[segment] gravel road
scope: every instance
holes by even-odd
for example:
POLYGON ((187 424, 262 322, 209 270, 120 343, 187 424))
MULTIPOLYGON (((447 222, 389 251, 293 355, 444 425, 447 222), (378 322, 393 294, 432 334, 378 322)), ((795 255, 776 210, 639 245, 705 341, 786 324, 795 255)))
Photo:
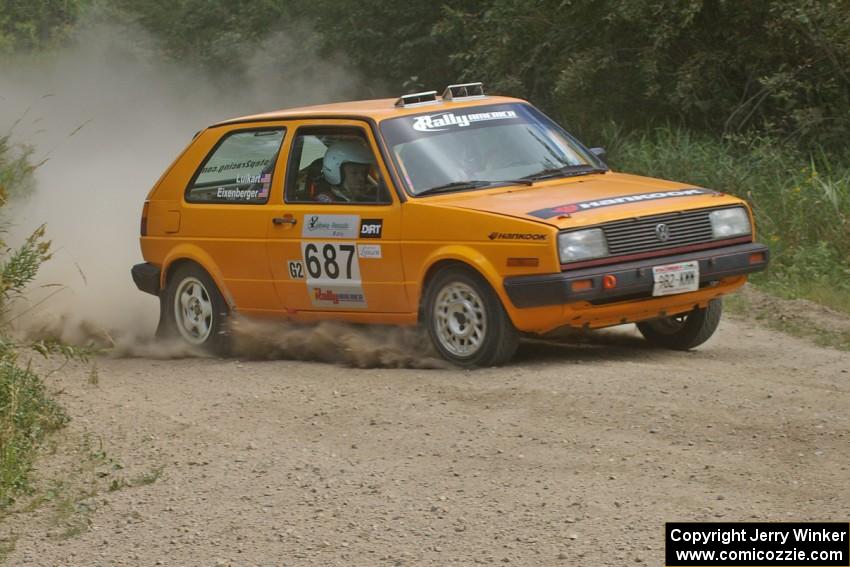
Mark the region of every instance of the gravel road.
POLYGON ((847 520, 850 491, 850 353, 827 349, 745 322, 725 318, 716 336, 699 350, 685 353, 648 349, 632 327, 609 331, 588 342, 524 344, 512 365, 487 370, 355 369, 319 362, 123 358, 98 360, 96 377, 88 364, 71 364, 47 377, 73 419, 38 465, 37 482, 48 495, 5 520, 0 536, 16 545, 6 560, 11 565, 265 565, 587 565, 662 564, 664 521, 847 520))

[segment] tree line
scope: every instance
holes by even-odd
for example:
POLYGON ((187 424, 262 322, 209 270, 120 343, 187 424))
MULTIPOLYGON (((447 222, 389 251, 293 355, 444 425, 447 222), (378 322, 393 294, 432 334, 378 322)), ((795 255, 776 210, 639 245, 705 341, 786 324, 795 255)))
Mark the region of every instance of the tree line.
POLYGON ((53 48, 71 39, 74 22, 93 9, 115 20, 138 23, 161 41, 164 56, 190 62, 212 73, 239 73, 240 53, 274 32, 308 26, 326 54, 343 53, 372 88, 363 96, 387 96, 469 80, 484 80, 489 92, 509 94, 529 99, 583 137, 593 136, 612 124, 628 132, 669 123, 709 133, 732 135, 756 133, 800 145, 846 150, 850 131, 850 0, 616 0, 459 0, 449 3, 398 3, 379 0, 313 0, 310 4, 267 0, 0 0, 0 52, 53 48))

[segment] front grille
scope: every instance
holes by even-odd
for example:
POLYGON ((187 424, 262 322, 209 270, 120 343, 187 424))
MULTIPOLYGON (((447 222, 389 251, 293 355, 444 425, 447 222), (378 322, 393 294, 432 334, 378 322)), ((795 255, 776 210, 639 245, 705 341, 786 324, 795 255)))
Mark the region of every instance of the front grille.
POLYGON ((714 241, 708 209, 678 212, 626 220, 610 222, 601 226, 606 237, 610 256, 616 256, 654 251, 714 241), (667 226, 669 238, 665 241, 660 240, 656 230, 660 223, 667 226))

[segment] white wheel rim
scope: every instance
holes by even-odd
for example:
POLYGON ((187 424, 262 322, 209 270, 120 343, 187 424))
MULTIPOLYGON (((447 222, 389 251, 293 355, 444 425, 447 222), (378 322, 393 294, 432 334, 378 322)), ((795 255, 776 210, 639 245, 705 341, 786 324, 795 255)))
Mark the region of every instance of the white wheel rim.
POLYGON ((433 317, 436 335, 441 346, 453 355, 460 357, 468 357, 476 353, 482 346, 487 330, 487 320, 483 301, 476 291, 471 287, 463 283, 453 282, 440 290, 435 302, 433 317))
POLYGON ((183 338, 192 344, 199 345, 203 344, 208 338, 212 329, 213 317, 213 308, 209 294, 202 282, 195 277, 188 277, 181 282, 175 295, 174 310, 176 325, 183 338))

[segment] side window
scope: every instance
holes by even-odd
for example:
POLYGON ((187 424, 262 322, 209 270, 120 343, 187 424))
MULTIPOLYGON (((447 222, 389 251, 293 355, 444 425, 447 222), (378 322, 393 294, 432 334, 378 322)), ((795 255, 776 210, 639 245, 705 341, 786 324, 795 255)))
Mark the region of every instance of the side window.
POLYGON ((286 202, 293 203, 297 202, 350 204, 382 204, 391 202, 386 186, 381 180, 375 157, 362 130, 358 128, 301 128, 297 133, 292 145, 286 191, 286 202))
POLYGON ((271 185, 272 174, 285 133, 284 127, 276 129, 243 130, 230 133, 221 140, 202 164, 190 183, 186 193, 186 200, 195 203, 225 203, 262 204, 267 202, 271 185))

